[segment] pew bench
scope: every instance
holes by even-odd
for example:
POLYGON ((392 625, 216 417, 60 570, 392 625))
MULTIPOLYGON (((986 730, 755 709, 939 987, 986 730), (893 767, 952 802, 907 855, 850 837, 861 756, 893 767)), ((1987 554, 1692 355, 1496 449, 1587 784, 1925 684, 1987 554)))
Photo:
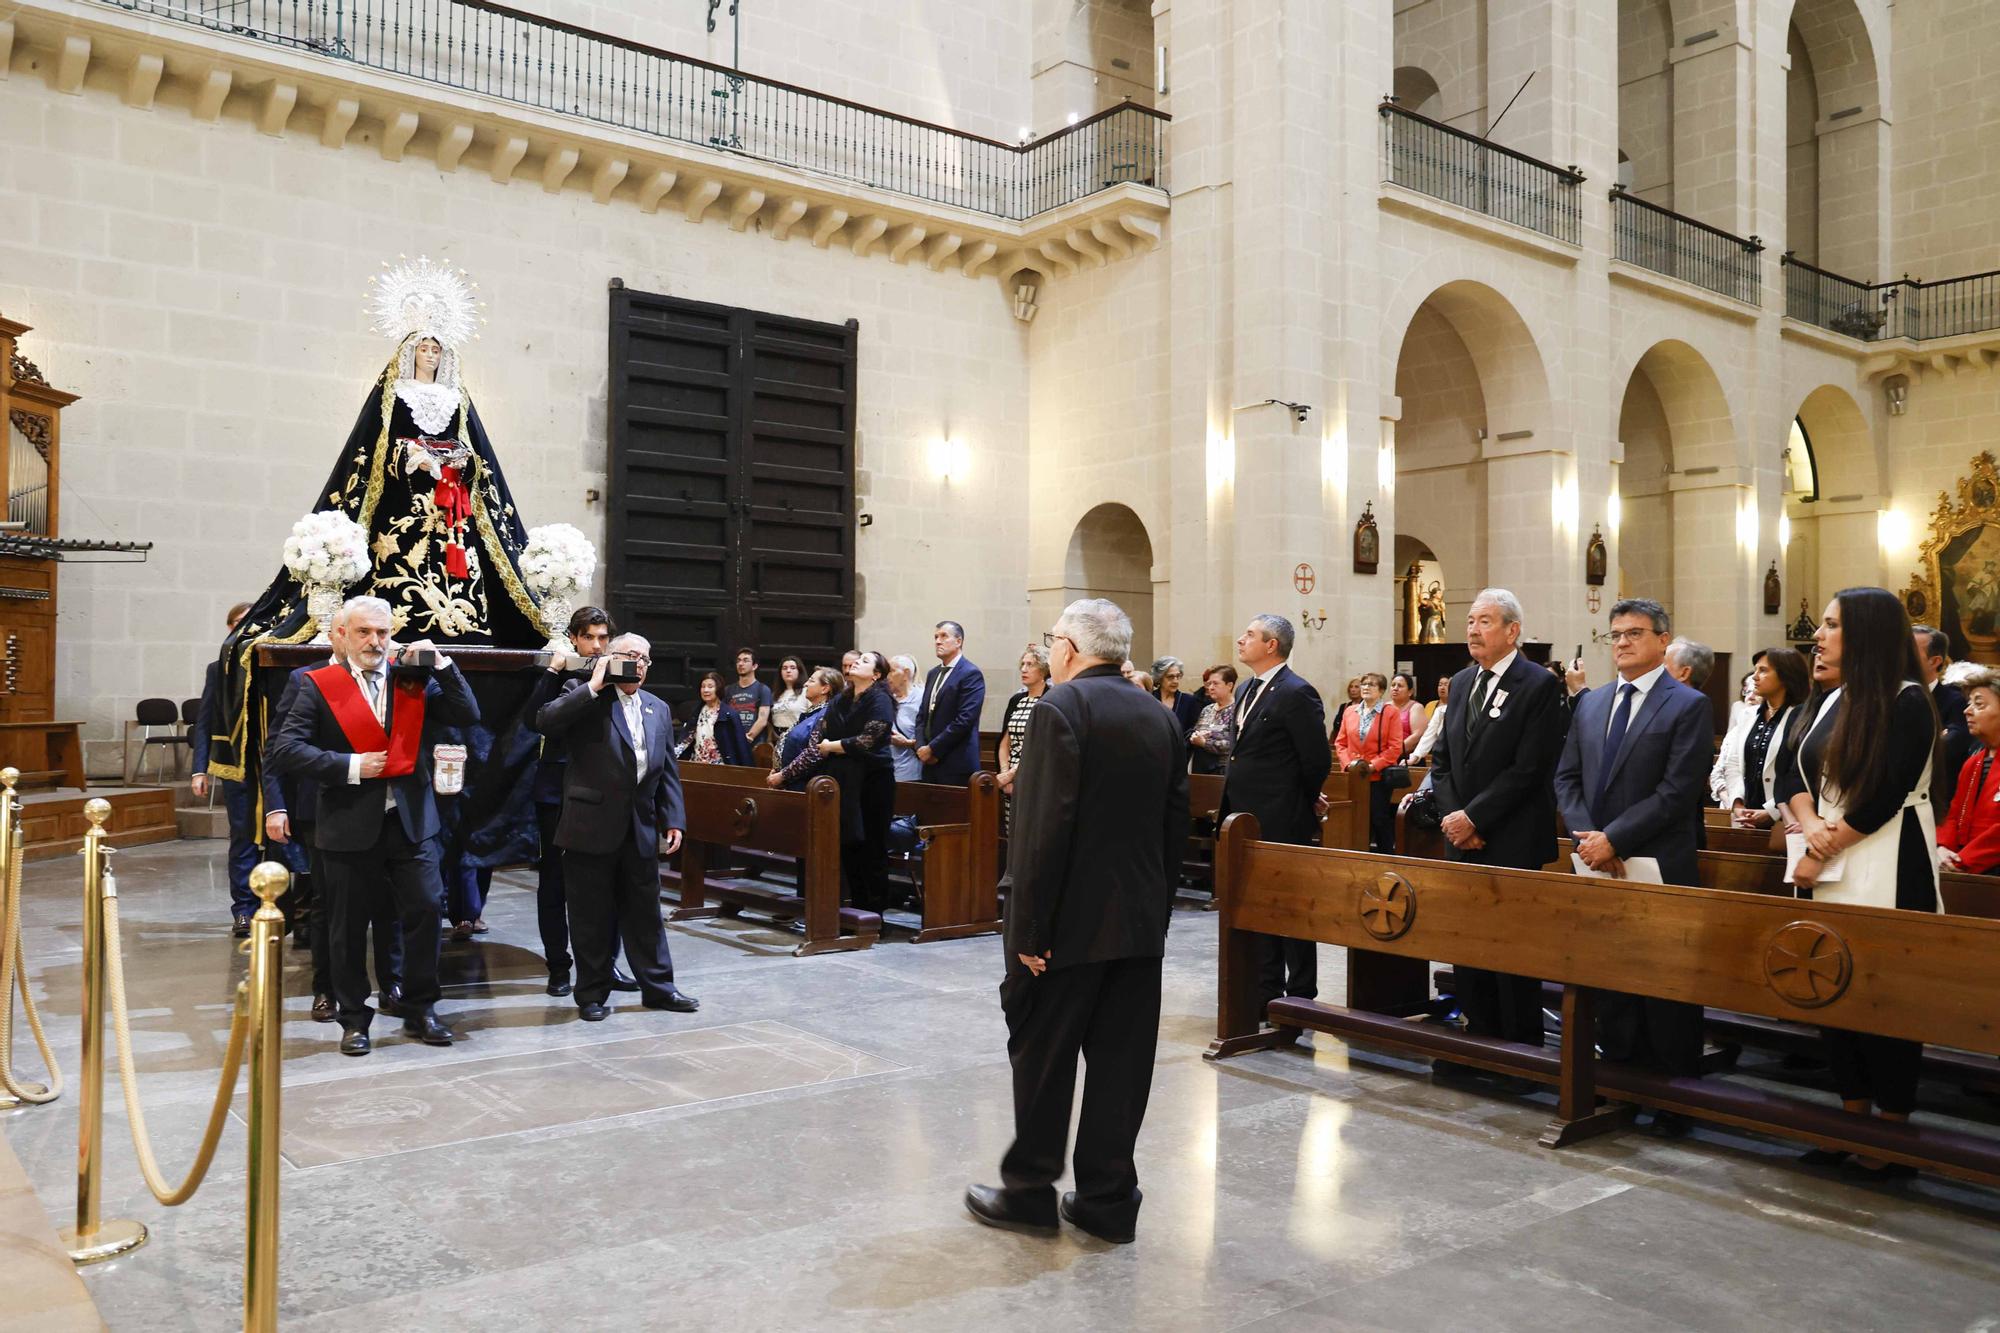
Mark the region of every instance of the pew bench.
POLYGON ((917 894, 921 924, 912 942, 923 943, 996 933, 1001 929, 1000 881, 1000 796, 997 775, 982 770, 973 774, 964 786, 905 782, 896 783, 895 816, 915 818, 924 847, 910 863, 912 884, 917 894))

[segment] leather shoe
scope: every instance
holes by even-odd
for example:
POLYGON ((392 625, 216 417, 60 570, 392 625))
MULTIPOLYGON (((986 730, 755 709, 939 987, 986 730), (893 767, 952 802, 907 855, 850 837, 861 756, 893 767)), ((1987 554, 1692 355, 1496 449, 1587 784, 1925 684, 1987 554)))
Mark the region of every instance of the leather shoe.
POLYGON ((1045 1215, 1045 1210, 1026 1208, 1009 1198, 1006 1191, 997 1187, 974 1185, 967 1188, 964 1198, 965 1205, 974 1218, 983 1224, 1001 1229, 1037 1235, 1052 1235, 1059 1232, 1059 1225, 1054 1214, 1045 1215))
POLYGON ((236 939, 248 938, 251 933, 252 913, 235 913, 233 920, 233 934, 236 939))
POLYGON ((640 989, 639 982, 614 966, 611 984, 611 989, 615 991, 630 992, 638 992, 640 989))
POLYGON ((669 986, 658 996, 645 998, 643 1004, 645 1008, 686 1013, 698 1012, 700 1005, 698 999, 686 994, 675 987, 669 986))
POLYGON ((405 1016, 403 1027, 406 1035, 419 1038, 427 1045, 448 1046, 453 1043, 454 1033, 430 1010, 405 1016))
POLYGON ((1692 1131, 1693 1123, 1691 1118, 1683 1114, 1665 1110, 1656 1110, 1652 1116, 1650 1129, 1655 1135, 1667 1138, 1681 1138, 1686 1136, 1692 1131))
POLYGON ((360 1056, 368 1054, 372 1048, 369 1034, 364 1030, 355 1029, 344 1032, 339 1045, 340 1052, 345 1055, 360 1056))
POLYGON ((579 1005, 579 1014, 582 1021, 591 1022, 599 1022, 608 1017, 609 1011, 606 1005, 602 1003, 591 1002, 579 1005))
POLYGON ((334 1022, 336 1017, 334 1004, 330 996, 323 994, 315 994, 310 1012, 314 1022, 334 1022))
POLYGON ((548 995, 554 997, 568 996, 573 992, 568 973, 550 973, 546 991, 548 995))
POLYGON ((381 992, 377 999, 377 1010, 385 1016, 392 1017, 402 1016, 401 1004, 402 994, 400 985, 392 985, 381 992))
POLYGON ((1092 1213, 1087 1206, 1079 1206, 1075 1192, 1067 1191, 1061 1196, 1059 1211, 1062 1218, 1093 1237, 1114 1244, 1129 1244, 1135 1240, 1135 1229, 1132 1223, 1119 1224, 1110 1222, 1092 1213))

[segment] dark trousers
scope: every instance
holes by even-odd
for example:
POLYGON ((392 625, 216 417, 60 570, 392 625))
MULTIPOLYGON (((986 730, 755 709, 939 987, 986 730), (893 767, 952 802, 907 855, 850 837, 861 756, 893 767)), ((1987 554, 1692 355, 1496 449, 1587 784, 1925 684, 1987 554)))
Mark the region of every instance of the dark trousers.
POLYGON ((604 855, 565 848, 563 855, 570 925, 577 977, 573 993, 578 1006, 604 1003, 610 995, 613 965, 620 940, 633 975, 646 999, 664 998, 675 977, 661 912, 658 853, 630 844, 604 855))
POLYGON ((550 973, 567 975, 572 966, 563 850, 556 845, 555 837, 562 806, 558 803, 537 804, 536 813, 541 851, 537 869, 537 918, 545 959, 550 973))
POLYGON ((1281 996, 1308 999, 1317 998, 1317 942, 1279 936, 1257 934, 1260 1007, 1281 996))
POLYGON ((228 863, 229 885, 232 915, 254 914, 260 904, 249 886, 249 875, 260 859, 260 829, 256 824, 256 793, 248 784, 224 779, 220 781, 229 830, 228 863))
POLYGON ((493 873, 490 867, 475 867, 453 860, 442 873, 446 894, 445 914, 454 925, 478 921, 482 916, 493 873))
POLYGON ((1921 1068, 1923 1046, 1919 1042, 1823 1027, 1822 1037, 1836 1089, 1844 1101, 1871 1101, 1883 1112, 1905 1116, 1913 1112, 1921 1068))
POLYGON ((1538 1046, 1544 1042, 1542 987, 1539 979, 1455 965, 1456 999, 1466 1021, 1468 1033, 1538 1046))
POLYGON ((411 843, 394 811, 386 815, 375 846, 362 852, 320 851, 326 895, 331 992, 343 1030, 366 1030, 375 1011, 368 1005, 367 929, 378 913, 377 896, 386 895, 401 926, 403 1003, 413 1012, 430 1011, 439 997, 438 969, 442 888, 434 843, 411 843))
POLYGON ((1599 994, 1597 1039, 1606 1059, 1618 1063, 1645 1064, 1674 1077, 1699 1077, 1703 1040, 1703 1006, 1602 990, 1599 994))
MULTIPOLYGON (((312 967, 312 990, 315 995, 332 995, 331 941, 332 913, 322 853, 314 845, 312 824, 294 825, 291 846, 304 853, 308 862, 307 876, 316 884, 314 904, 307 921, 312 967)), ((401 985, 403 947, 401 927, 385 884, 377 883, 368 890, 375 986, 382 992, 401 985)))
POLYGON ((1380 779, 1370 782, 1369 838, 1371 851, 1392 855, 1396 853, 1395 812, 1389 782, 1380 779))
POLYGON ((859 767, 858 826, 843 828, 842 867, 848 901, 856 907, 877 912, 888 905, 888 846, 895 801, 895 778, 892 766, 872 763, 859 767))
POLYGON ((1013 1076, 1016 1136, 1001 1162, 1002 1184, 1032 1210, 1053 1211, 1053 1184, 1063 1172, 1079 1054, 1086 1064, 1085 1088, 1077 1128, 1074 1175, 1079 1202, 1109 1222, 1130 1225, 1140 1206, 1134 1149, 1149 1097, 1161 1009, 1161 958, 1124 958, 1050 969, 1038 978, 1015 966, 1001 987, 1013 1076))

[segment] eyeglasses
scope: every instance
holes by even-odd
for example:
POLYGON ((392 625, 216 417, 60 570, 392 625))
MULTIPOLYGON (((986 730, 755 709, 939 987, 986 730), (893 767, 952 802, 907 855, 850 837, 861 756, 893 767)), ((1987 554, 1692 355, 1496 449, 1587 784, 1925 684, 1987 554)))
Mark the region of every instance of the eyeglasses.
POLYGON ((636 662, 643 666, 650 666, 652 659, 648 656, 636 654, 626 651, 620 651, 611 654, 614 658, 636 662))
POLYGON ((1656 632, 1650 628, 1641 628, 1609 631, 1607 637, 1612 644, 1636 643, 1646 636, 1656 632))
POLYGON ((1043 633, 1042 638, 1044 648, 1052 648, 1055 641, 1061 639, 1070 643, 1073 648, 1076 646, 1075 641, 1069 636, 1051 631, 1043 633))

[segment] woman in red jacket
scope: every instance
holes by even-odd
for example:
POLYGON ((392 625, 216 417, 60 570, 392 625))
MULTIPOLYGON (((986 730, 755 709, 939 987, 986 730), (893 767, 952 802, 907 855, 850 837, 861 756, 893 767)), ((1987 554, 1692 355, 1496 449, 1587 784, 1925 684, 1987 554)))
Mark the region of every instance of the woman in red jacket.
POLYGON ((1401 762, 1402 746, 1406 728, 1402 712, 1384 699, 1388 681, 1381 673, 1369 673, 1360 677, 1360 700, 1342 712, 1334 745, 1339 766, 1346 771, 1367 771, 1370 775, 1370 850, 1394 854, 1394 810, 1387 789, 1382 783, 1382 771, 1401 762))
POLYGON ((2000 869, 2000 770, 1994 759, 2000 743, 2000 674, 1982 670, 1960 682, 1966 698, 1967 728, 1980 747, 1963 764, 1948 816, 1938 830, 1938 860, 1942 870, 1985 875, 2000 869))

